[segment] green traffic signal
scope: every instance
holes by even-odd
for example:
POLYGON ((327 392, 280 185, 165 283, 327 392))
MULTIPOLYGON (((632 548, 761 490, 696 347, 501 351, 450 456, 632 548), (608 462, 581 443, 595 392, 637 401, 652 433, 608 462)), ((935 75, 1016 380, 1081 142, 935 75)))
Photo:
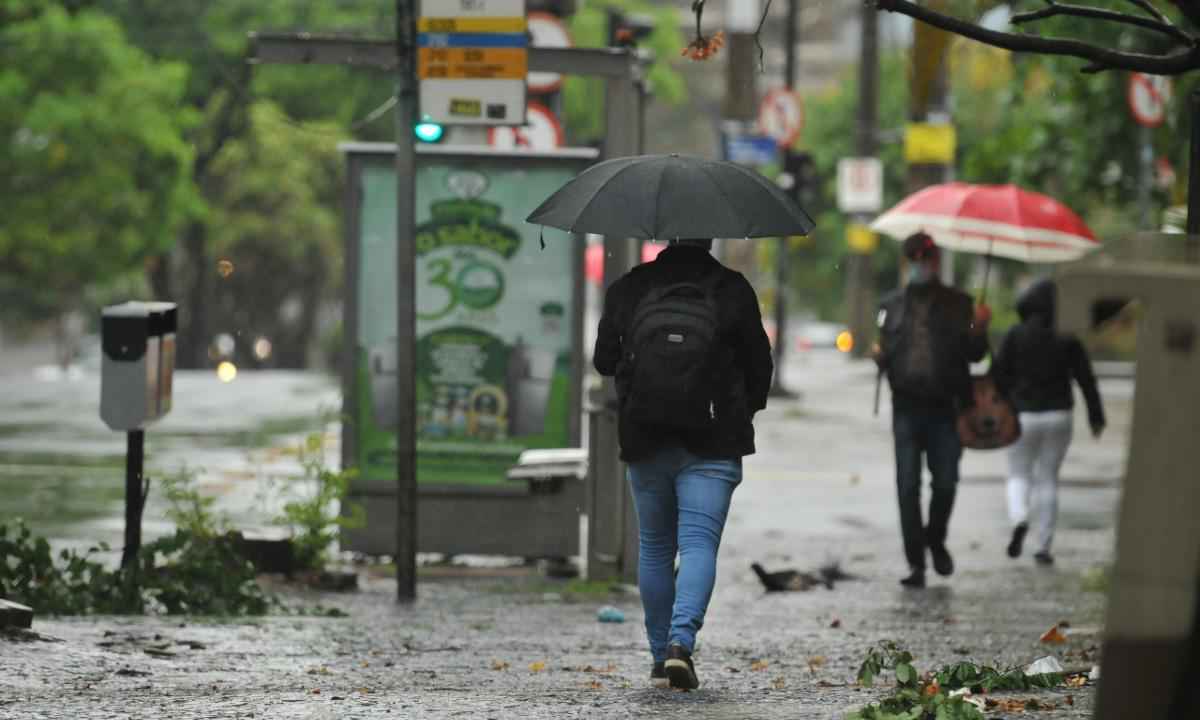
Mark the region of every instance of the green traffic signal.
POLYGON ((414 134, 419 141, 425 143, 435 143, 440 142, 443 138, 445 130, 443 126, 439 124, 431 122, 419 122, 414 128, 414 134))

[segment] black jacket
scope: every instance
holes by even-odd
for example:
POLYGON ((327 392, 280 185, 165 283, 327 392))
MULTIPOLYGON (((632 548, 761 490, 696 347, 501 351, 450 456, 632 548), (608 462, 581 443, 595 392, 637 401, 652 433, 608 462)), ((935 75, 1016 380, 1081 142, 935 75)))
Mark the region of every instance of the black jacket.
POLYGON ((923 284, 913 284, 886 297, 881 304, 879 317, 881 354, 877 357, 880 369, 886 372, 892 389, 893 406, 897 409, 954 412, 973 405, 969 364, 982 360, 988 351, 987 333, 974 331, 973 299, 967 294, 936 281, 923 284), (924 353, 924 367, 928 368, 928 373, 918 373, 909 368, 915 353, 924 353), (927 324, 924 332, 919 330, 921 315, 917 308, 927 308, 927 324))
POLYGON ((1037 412, 1072 409, 1074 403, 1071 382, 1072 378, 1079 384, 1087 404, 1090 425, 1104 426, 1105 417, 1095 378, 1086 349, 1076 337, 1057 333, 1055 329, 1055 289, 1052 281, 1041 281, 1032 286, 1019 298, 1017 309, 1022 321, 1007 332, 995 360, 994 371, 1000 389, 1007 394, 1019 412, 1037 412))
POLYGON ((765 407, 773 370, 770 344, 764 330, 755 292, 744 276, 723 266, 705 249, 685 246, 671 246, 662 251, 655 261, 636 267, 612 285, 607 291, 594 354, 594 366, 603 376, 617 376, 621 459, 626 462, 637 462, 672 444, 681 445, 697 456, 712 459, 732 459, 755 453, 752 415, 765 407), (732 365, 723 371, 729 376, 720 381, 722 389, 728 389, 725 406, 718 401, 715 424, 711 429, 682 436, 651 427, 640 427, 630 420, 622 380, 623 338, 631 322, 634 310, 649 291, 679 282, 714 283, 721 341, 732 350, 732 365))

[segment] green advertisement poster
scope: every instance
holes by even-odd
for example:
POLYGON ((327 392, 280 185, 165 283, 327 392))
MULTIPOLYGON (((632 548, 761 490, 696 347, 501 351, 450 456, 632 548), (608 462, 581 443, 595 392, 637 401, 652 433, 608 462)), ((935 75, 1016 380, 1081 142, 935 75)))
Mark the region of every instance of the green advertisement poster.
MULTIPOLYGON (((417 470, 419 484, 490 486, 505 483, 505 473, 524 449, 572 446, 572 413, 576 402, 571 365, 575 353, 574 302, 579 260, 577 244, 568 234, 546 228, 544 250, 539 239, 541 229, 523 222, 531 210, 583 168, 579 161, 525 162, 511 158, 421 156, 416 177, 417 217, 417 470)), ((358 377, 354 443, 357 465, 363 479, 388 482, 395 479, 396 371, 396 291, 395 175, 389 159, 364 164, 360 194, 357 318, 358 377)))

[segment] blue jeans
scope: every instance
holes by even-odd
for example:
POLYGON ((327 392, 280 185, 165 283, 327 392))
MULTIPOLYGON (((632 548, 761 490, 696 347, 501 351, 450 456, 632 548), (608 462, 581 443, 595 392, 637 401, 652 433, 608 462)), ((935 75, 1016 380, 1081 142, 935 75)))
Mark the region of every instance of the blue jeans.
POLYGON ((696 635, 701 628, 714 586, 717 554, 733 492, 742 479, 742 460, 712 460, 700 458, 681 448, 671 447, 659 451, 651 459, 629 464, 628 474, 639 523, 639 587, 645 614, 645 624, 653 658, 657 663, 665 660, 669 643, 677 642, 690 652, 694 647, 696 635), (677 578, 673 571, 677 552, 681 559, 677 578))
POLYGON ((905 553, 910 569, 925 569, 925 550, 927 546, 942 546, 945 541, 959 477, 959 463, 962 453, 961 442, 957 431, 955 414, 951 411, 912 410, 896 408, 893 413, 893 427, 897 473, 897 485, 900 517, 905 553), (921 505, 922 455, 932 475, 932 489, 927 526, 923 528, 921 505))

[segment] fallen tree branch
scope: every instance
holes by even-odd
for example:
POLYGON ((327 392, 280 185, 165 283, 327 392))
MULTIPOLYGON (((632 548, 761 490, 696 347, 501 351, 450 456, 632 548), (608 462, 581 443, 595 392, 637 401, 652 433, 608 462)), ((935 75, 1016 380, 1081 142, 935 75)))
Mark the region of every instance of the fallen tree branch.
MULTIPOLYGON (((996 47, 1012 51, 1072 57, 1088 61, 1088 65, 1083 68, 1083 72, 1096 72, 1108 70, 1125 70, 1158 75, 1177 75, 1200 68, 1200 48, 1194 41, 1187 48, 1162 55, 1155 55, 1114 50, 1071 39, 1053 38, 991 30, 970 22, 929 9, 908 0, 873 0, 877 9, 900 13, 934 27, 996 47)), ((1192 10, 1200 14, 1199 7, 1192 10)), ((1186 0, 1177 0, 1178 5, 1186 0)))

